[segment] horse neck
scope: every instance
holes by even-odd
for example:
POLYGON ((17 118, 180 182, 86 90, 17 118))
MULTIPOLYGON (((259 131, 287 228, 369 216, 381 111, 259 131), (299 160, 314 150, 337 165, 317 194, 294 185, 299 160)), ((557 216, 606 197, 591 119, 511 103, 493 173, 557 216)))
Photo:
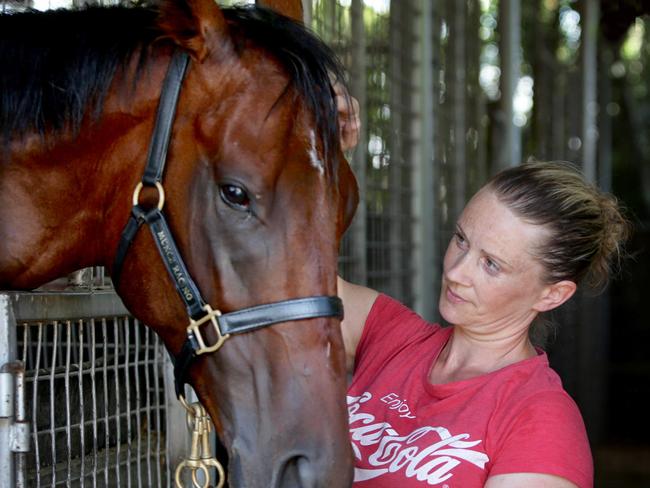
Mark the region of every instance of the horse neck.
MULTIPOLYGON (((101 145, 108 142, 89 143, 89 135, 82 134, 73 139, 62 140, 45 148, 34 140, 13 151, 10 161, 0 161, 0 287, 15 289, 30 289, 83 267, 105 264, 106 246, 114 246, 116 241, 107 238, 108 232, 120 225, 113 221, 116 207, 124 207, 123 214, 128 215, 128 195, 124 195, 125 202, 120 205, 113 201, 115 193, 123 184, 114 174, 116 169, 107 169, 101 145)), ((111 137, 97 139, 104 142, 111 137)))
POLYGON ((143 172, 145 155, 151 134, 159 92, 151 87, 161 87, 171 51, 164 49, 149 56, 144 79, 135 84, 139 56, 136 52, 125 69, 118 71, 104 100, 101 118, 94 120, 87 119, 75 134, 46 134, 46 138, 33 134, 12 143, 8 152, 0 155, 0 288, 31 289, 83 267, 112 264, 120 236, 130 214, 132 193, 143 172))

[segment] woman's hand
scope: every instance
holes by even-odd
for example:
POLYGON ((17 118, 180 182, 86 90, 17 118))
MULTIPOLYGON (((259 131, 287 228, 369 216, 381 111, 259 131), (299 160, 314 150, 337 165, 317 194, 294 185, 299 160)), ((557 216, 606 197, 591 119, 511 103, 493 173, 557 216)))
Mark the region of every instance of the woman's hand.
POLYGON ((359 104, 357 100, 351 96, 340 82, 336 81, 332 85, 336 96, 335 100, 337 104, 341 147, 343 151, 354 148, 357 144, 359 140, 360 127, 359 104))

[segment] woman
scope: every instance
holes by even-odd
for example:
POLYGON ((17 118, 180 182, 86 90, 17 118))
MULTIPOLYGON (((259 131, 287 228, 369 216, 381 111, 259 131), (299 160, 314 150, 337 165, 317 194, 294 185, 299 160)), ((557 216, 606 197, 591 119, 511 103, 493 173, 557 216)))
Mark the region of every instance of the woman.
POLYGON ((439 313, 452 327, 430 324, 399 303, 372 290, 339 280, 339 291, 347 314, 342 326, 349 362, 354 371, 348 394, 351 439, 356 457, 355 487, 414 487, 419 486, 508 488, 513 487, 592 487, 593 467, 586 431, 577 406, 562 387, 559 377, 549 366, 546 354, 532 344, 528 336, 537 316, 564 304, 582 283, 604 284, 629 228, 614 199, 590 185, 568 164, 535 162, 505 170, 488 182, 469 202, 458 221, 456 230, 444 257, 439 313))

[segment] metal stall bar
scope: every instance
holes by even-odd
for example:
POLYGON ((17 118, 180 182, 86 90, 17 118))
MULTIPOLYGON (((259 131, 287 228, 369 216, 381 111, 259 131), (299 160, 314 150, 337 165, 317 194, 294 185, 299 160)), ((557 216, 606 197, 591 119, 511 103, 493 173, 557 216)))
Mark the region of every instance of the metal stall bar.
MULTIPOLYGON (((92 293, 0 293, 3 340, 0 357, 5 365, 18 354, 25 367, 24 380, 18 375, 17 384, 24 383, 30 393, 16 410, 14 423, 23 421, 25 425, 8 432, 16 438, 16 431, 25 432, 28 419, 33 431, 26 439, 32 441, 32 449, 16 461, 14 453, 5 449, 10 443, 0 442, 0 486, 64 486, 68 487, 171 486, 169 458, 179 454, 166 452, 166 439, 174 413, 184 413, 175 400, 167 403, 162 371, 172 371, 168 356, 153 332, 130 317, 114 292, 103 291, 92 293), (24 408, 30 412, 30 418, 24 420, 24 408)), ((0 385, 1 399, 11 386, 5 382, 4 367, 0 385)), ((0 427, 13 422, 5 414, 0 421, 0 427)), ((26 450, 25 441, 14 443, 14 448, 26 450)), ((187 430, 174 434, 187 439, 187 430)), ((9 430, 0 428, 0 437, 9 430)))
POLYGON ((434 93, 433 26, 433 2, 429 0, 418 0, 420 12, 419 18, 420 45, 418 65, 420 82, 417 97, 414 97, 414 111, 419 110, 420 125, 414 129, 414 139, 419 142, 413 154, 419 154, 420 164, 414 165, 413 177, 414 209, 417 225, 414 225, 415 262, 413 283, 414 297, 414 309, 424 318, 431 321, 435 320, 437 280, 438 268, 438 249, 435 231, 438 225, 438 219, 435 210, 435 203, 438 198, 437 187, 435 183, 438 179, 434 158, 434 104, 433 97, 434 93))
MULTIPOLYGON (((575 391, 592 442, 602 441, 605 422, 603 406, 607 399, 606 362, 601 359, 608 354, 609 323, 607 319, 610 313, 610 296, 608 292, 599 298, 583 292, 579 296, 580 303, 579 338, 579 354, 577 360, 578 386, 575 391)), ((598 57, 597 50, 599 37, 600 7, 598 0, 587 0, 582 3, 583 35, 581 43, 582 121, 582 168, 587 180, 602 187, 603 175, 598 173, 598 139, 599 135, 598 118, 598 57)))
POLYGON ((396 2, 391 2, 389 37, 391 41, 389 49, 391 130, 389 139, 390 149, 388 196, 390 208, 388 213, 389 225, 388 243, 390 249, 388 267, 390 271, 390 287, 393 294, 409 305, 413 304, 414 253, 417 252, 413 238, 413 229, 415 225, 413 202, 413 173, 418 165, 422 164, 416 150, 419 138, 414 129, 419 125, 421 114, 413 101, 419 89, 419 79, 417 78, 418 48, 420 42, 416 19, 420 16, 414 0, 396 2))
POLYGON ((389 209, 386 216, 388 220, 388 233, 387 240, 389 251, 387 255, 388 259, 386 265, 389 272, 389 288, 391 296, 400 297, 404 295, 399 265, 401 261, 400 256, 404 237, 401 232, 400 218, 401 196, 401 174, 404 163, 403 154, 403 136, 405 132, 403 125, 406 121, 402 111, 405 107, 401 104, 404 97, 404 91, 408 89, 404 79, 404 58, 412 56, 408 49, 408 43, 405 38, 408 34, 406 28, 410 7, 410 0, 392 0, 390 4, 389 35, 390 108, 391 118, 391 124, 388 141, 390 154, 389 158, 388 195, 389 209))
POLYGON ((16 342, 16 333, 14 317, 9 298, 5 295, 0 295, 0 418, 0 486, 16 486, 15 475, 15 462, 13 440, 16 434, 15 421, 15 410, 14 375, 6 369, 14 364, 16 359, 16 348, 10 346, 16 342))
POLYGON ((499 149, 499 153, 495 162, 497 168, 501 169, 520 164, 522 155, 521 129, 514 124, 514 98, 517 85, 520 77, 521 65, 520 47, 521 43, 521 0, 500 0, 499 5, 500 40, 499 47, 501 54, 501 98, 500 103, 503 120, 503 137, 499 149))
POLYGON ((366 257, 367 237, 367 209, 366 186, 366 173, 368 157, 368 135, 367 90, 366 39, 364 21, 364 9, 363 0, 351 0, 350 19, 352 35, 351 45, 350 88, 353 96, 357 99, 360 109, 360 131, 358 144, 354 151, 352 158, 352 164, 359 188, 359 203, 354 220, 348 233, 351 268, 349 272, 349 278, 356 283, 363 284, 367 283, 367 261, 366 257))
POLYGON ((450 160, 452 166, 449 172, 453 186, 453 192, 448 200, 449 204, 451 221, 455 222, 460 215, 465 204, 467 193, 467 184, 466 180, 468 163, 467 158, 466 136, 467 130, 467 72, 466 68, 468 39, 466 40, 468 16, 468 7, 467 2, 454 2, 450 4, 449 35, 450 42, 448 64, 449 84, 447 88, 449 93, 451 105, 450 110, 451 141, 450 160))

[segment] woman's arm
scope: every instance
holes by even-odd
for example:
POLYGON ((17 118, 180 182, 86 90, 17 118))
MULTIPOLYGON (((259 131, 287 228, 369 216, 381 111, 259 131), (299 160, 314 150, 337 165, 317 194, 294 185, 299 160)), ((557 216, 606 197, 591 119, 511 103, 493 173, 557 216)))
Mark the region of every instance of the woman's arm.
POLYGON ((350 374, 353 370, 354 366, 354 359, 357 346, 360 340, 367 317, 374 302, 378 295, 378 292, 369 288, 357 285, 347 282, 339 277, 337 285, 338 287, 338 295, 342 299, 344 307, 344 319, 341 324, 346 356, 347 369, 350 374))
POLYGON ((533 473, 514 473, 510 474, 496 475, 489 478, 483 488, 573 488, 579 488, 575 484, 564 478, 552 475, 533 473))
MULTIPOLYGON (((341 324, 346 356, 347 372, 352 373, 354 366, 354 359, 357 346, 361 337, 364 325, 369 312, 378 294, 375 290, 347 282, 338 276, 338 293, 343 302, 344 308, 344 319, 341 324)), ((341 83, 335 82, 333 86, 336 95, 341 143, 342 150, 352 149, 358 143, 360 126, 359 107, 357 100, 349 95, 341 83)))

